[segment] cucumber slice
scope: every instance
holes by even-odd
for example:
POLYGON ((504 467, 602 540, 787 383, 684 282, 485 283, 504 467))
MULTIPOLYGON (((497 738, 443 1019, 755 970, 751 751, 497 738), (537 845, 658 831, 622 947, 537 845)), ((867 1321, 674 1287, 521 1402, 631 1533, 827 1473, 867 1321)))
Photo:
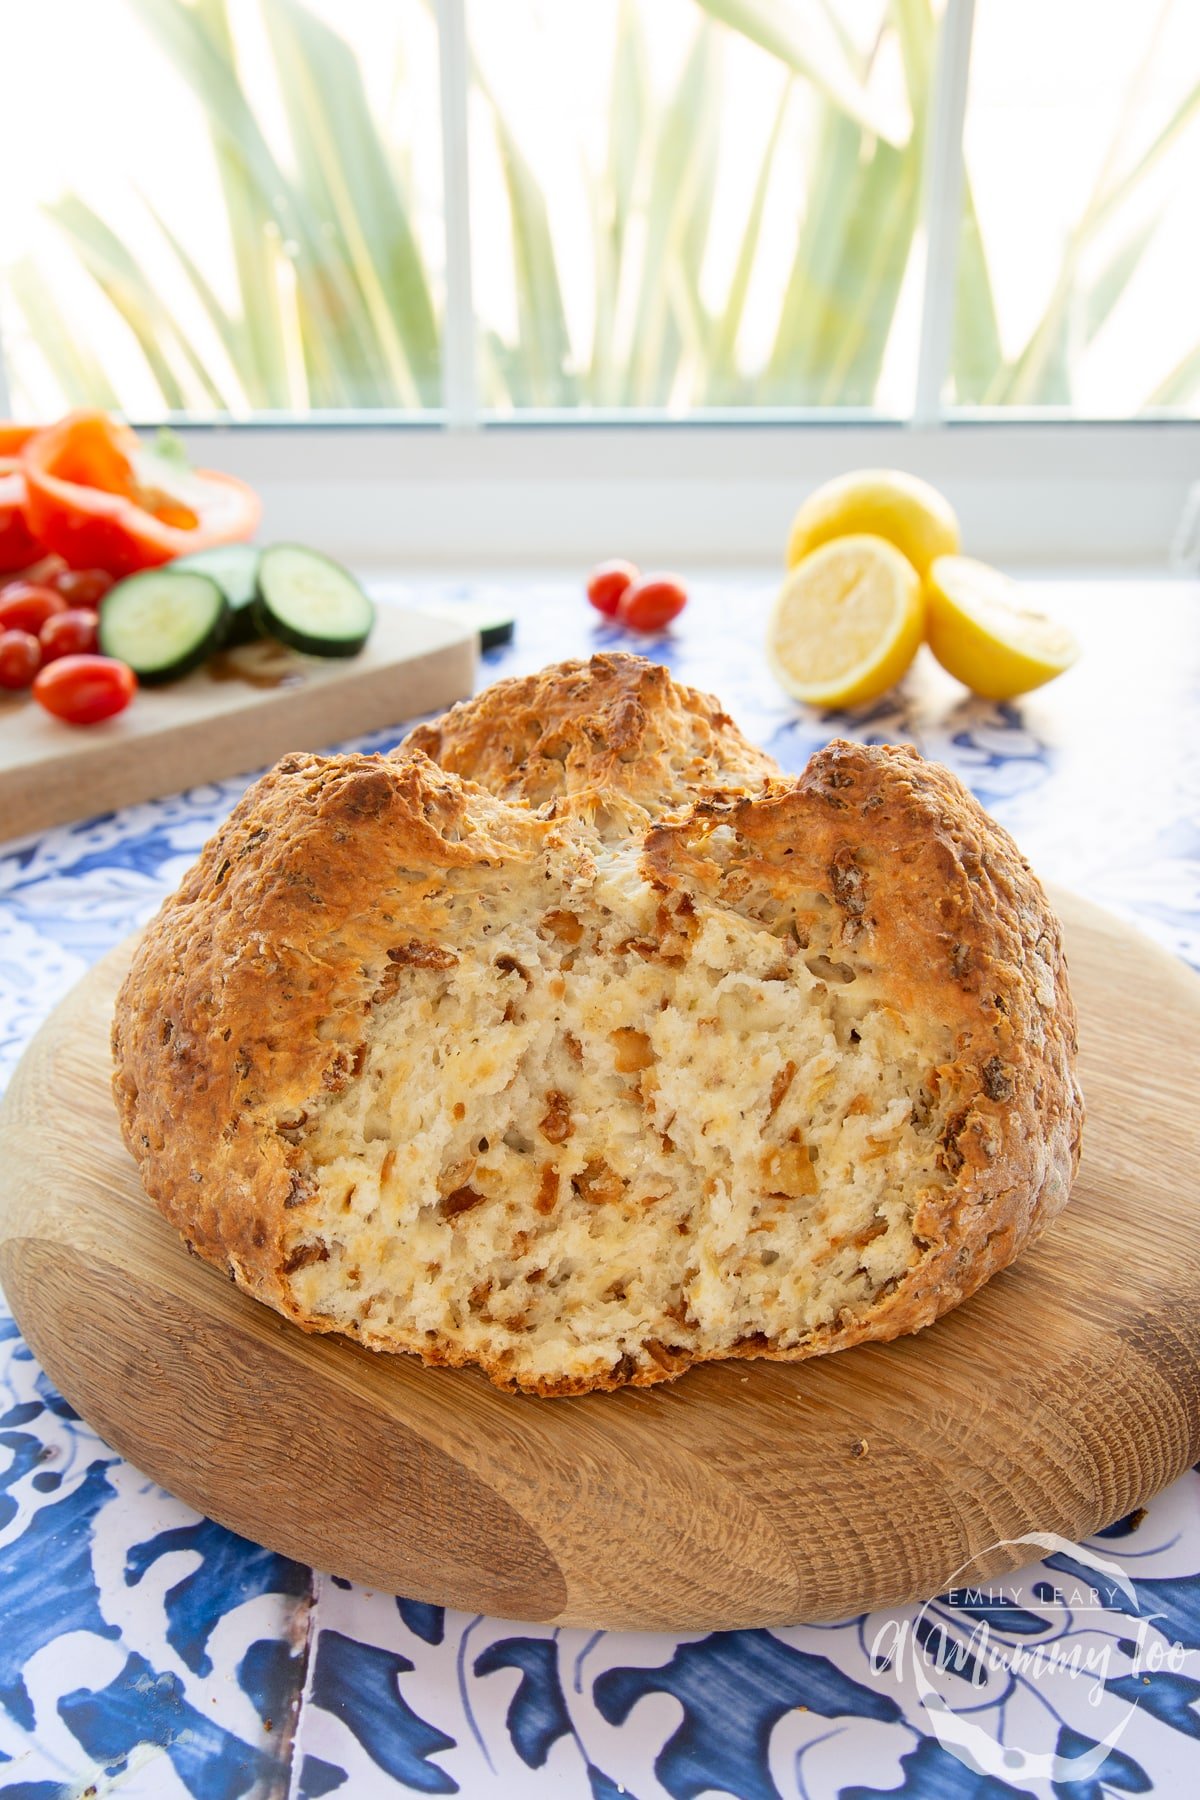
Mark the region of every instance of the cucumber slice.
POLYGON ((258 617, 260 629, 298 650, 318 657, 350 657, 360 652, 368 637, 375 618, 374 605, 348 570, 317 553, 297 545, 279 544, 262 551, 258 575, 258 617))
POLYGON ((503 646, 513 641, 515 630, 515 616, 504 612, 491 612, 488 616, 480 619, 479 626, 480 646, 482 651, 503 646))
POLYGON ((172 681, 193 669, 222 644, 230 611, 223 591, 210 575, 161 567, 122 580, 105 595, 99 611, 98 646, 101 653, 125 661, 146 686, 172 681))
POLYGON ((209 575, 223 591, 230 609, 226 640, 229 645, 243 644, 259 636, 255 606, 258 570, 261 553, 256 547, 243 543, 234 543, 197 551, 177 559, 171 565, 172 570, 193 571, 209 575))

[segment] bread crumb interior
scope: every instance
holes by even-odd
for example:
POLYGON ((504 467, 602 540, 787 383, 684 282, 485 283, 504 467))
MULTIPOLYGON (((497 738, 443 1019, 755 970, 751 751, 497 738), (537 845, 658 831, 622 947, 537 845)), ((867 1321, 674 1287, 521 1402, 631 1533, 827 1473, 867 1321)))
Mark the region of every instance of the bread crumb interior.
POLYGON ((901 1015, 882 998, 870 967, 833 938, 838 919, 826 895, 777 900, 742 877, 731 826, 714 829, 705 854, 735 871, 716 899, 657 887, 645 875, 640 837, 576 822, 535 861, 448 875, 437 936, 397 942, 364 1023, 363 1045, 347 1080, 277 1127, 299 1150, 311 1191, 283 1248, 296 1305, 376 1348, 425 1350, 446 1339, 522 1386, 631 1374, 746 1344, 791 1350, 818 1328, 861 1314, 921 1259, 913 1222, 923 1194, 946 1185, 937 1068, 954 1054, 944 1030, 901 1015))

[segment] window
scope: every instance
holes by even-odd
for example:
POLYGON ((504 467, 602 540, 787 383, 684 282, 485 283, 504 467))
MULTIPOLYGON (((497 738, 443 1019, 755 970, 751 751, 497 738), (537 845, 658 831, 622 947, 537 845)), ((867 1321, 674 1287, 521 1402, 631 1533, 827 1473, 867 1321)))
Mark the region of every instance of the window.
POLYGON ((1200 190, 1200 8, 1171 0, 851 0, 415 0, 41 0, 6 17, 6 101, 0 121, 0 335, 11 410, 35 418, 81 402, 117 407, 136 419, 385 414, 466 423, 565 409, 569 416, 798 413, 928 420, 973 409, 1065 409, 1080 417, 1194 416, 1200 396, 1200 267, 1189 197, 1200 190))
POLYGON ((3 330, 14 408, 31 417, 52 415, 69 402, 118 407, 136 419, 292 414, 370 408, 420 412, 441 402, 441 325, 445 288, 437 31, 422 0, 328 0, 322 5, 286 0, 40 0, 6 18, 9 99, 0 128, 10 178, 0 192, 0 239, 4 260, 3 330), (46 130, 47 88, 54 92, 55 129, 46 130))
POLYGON ((533 405, 662 408, 857 406, 900 416, 911 409, 917 346, 922 127, 935 34, 932 10, 922 7, 911 39, 883 0, 843 8, 844 20, 810 8, 808 31, 778 31, 774 55, 757 40, 770 9, 668 0, 649 6, 623 0, 552 7, 530 0, 469 0, 468 15, 472 52, 472 241, 476 276, 481 400, 499 413, 533 405), (724 21, 745 17, 754 37, 724 21))
POLYGON ((1200 395, 1200 247, 1197 243, 1195 196, 1200 189, 1200 9, 1186 0, 1125 4, 1115 0, 978 0, 964 141, 965 172, 950 399, 959 406, 1069 408, 1081 416, 1123 418, 1147 411, 1189 408, 1194 415, 1200 395))

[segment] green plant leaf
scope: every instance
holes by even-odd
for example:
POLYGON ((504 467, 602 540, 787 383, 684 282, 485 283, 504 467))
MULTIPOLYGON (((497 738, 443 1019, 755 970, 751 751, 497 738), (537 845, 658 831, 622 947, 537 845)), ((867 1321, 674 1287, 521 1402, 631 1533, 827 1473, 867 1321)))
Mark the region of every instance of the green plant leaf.
MULTIPOLYGON (((1131 99, 1139 84, 1135 79, 1101 163, 1097 179, 1077 226, 1067 239, 1053 288, 1042 315, 1018 357, 999 368, 984 398, 991 404, 1069 404, 1071 399, 1071 318, 1088 308, 1079 298, 1080 263, 1085 250, 1096 234, 1133 197, 1200 110, 1200 83, 1194 84, 1135 162, 1119 179, 1112 179, 1122 136, 1127 126, 1131 99)), ((1109 278, 1120 282, 1117 295, 1132 275, 1132 267, 1123 274, 1119 267, 1109 278)), ((1157 34, 1153 34, 1144 65, 1148 64, 1157 34)))
POLYGON ((937 29, 930 0, 890 0, 888 17, 896 33, 903 68, 908 99, 915 130, 923 130, 926 121, 935 57, 937 29))
POLYGON ((631 211, 643 154, 644 132, 651 106, 651 91, 645 35, 635 0, 622 0, 618 15, 609 116, 608 186, 611 196, 613 241, 618 258, 631 211))
POLYGON ((870 55, 864 55, 856 45, 839 9, 840 0, 816 0, 829 28, 836 37, 844 57, 860 82, 865 81, 870 63, 870 55))
POLYGON ((587 384, 588 397, 597 405, 614 406, 620 397, 624 372, 615 347, 616 318, 623 277, 627 278, 627 236, 639 182, 646 177, 652 134, 650 127, 652 101, 647 52, 640 14, 635 0, 622 0, 618 11, 608 112, 607 162, 601 176, 588 183, 595 261, 595 324, 587 384))
POLYGON ((335 281, 320 280, 320 249, 289 180, 273 156, 239 80, 224 0, 199 0, 192 7, 177 0, 127 0, 145 29, 192 91, 203 112, 212 142, 224 193, 248 337, 254 348, 254 364, 244 374, 248 397, 257 405, 287 406, 294 392, 284 355, 288 323, 277 277, 276 252, 281 244, 305 245, 314 268, 310 285, 322 298, 306 353, 305 390, 314 404, 335 405, 351 400, 338 374, 337 348, 341 331, 342 301, 335 281))
POLYGON ((8 287, 32 338, 61 389, 68 407, 90 406, 103 410, 119 410, 119 399, 99 359, 90 351, 82 334, 68 323, 59 306, 53 289, 31 257, 25 257, 10 267, 6 273, 8 287))
POLYGON ((370 112, 358 62, 345 40, 295 0, 268 0, 264 10, 302 185, 329 245, 355 285, 371 340, 368 366, 378 361, 390 401, 412 406, 436 404, 439 396, 438 332, 424 266, 389 157, 370 112))
MULTIPOLYGON (((330 164, 332 120, 305 28, 303 8, 286 6, 282 0, 268 0, 263 11, 296 164, 294 188, 302 217, 311 227, 282 248, 295 264, 300 318, 308 320, 303 335, 306 366, 310 364, 322 318, 328 314, 335 327, 332 341, 336 367, 349 405, 404 403, 407 371, 397 356, 393 330, 384 306, 373 309, 364 284, 364 268, 355 254, 356 227, 344 216, 345 195, 330 164), (321 232, 320 248, 314 246, 313 233, 321 232)), ((330 91, 342 97, 344 70, 334 61, 330 91)), ((318 29, 331 41, 336 37, 323 26, 318 29)))
POLYGON ((823 104, 810 168, 805 211, 784 292, 774 342, 758 389, 762 404, 814 404, 817 383, 822 374, 815 355, 818 337, 829 329, 828 314, 837 315, 838 268, 857 179, 863 134, 856 125, 838 111, 823 104))
POLYGON ((919 216, 922 171, 916 138, 902 152, 879 142, 869 163, 860 172, 836 274, 837 310, 825 316, 834 332, 818 341, 814 354, 825 371, 816 393, 818 405, 848 404, 866 406, 873 403, 919 216))
POLYGON ((512 395, 520 381, 513 379, 511 367, 513 353, 494 330, 486 328, 480 331, 478 339, 478 365, 480 402, 484 407, 503 412, 511 410, 512 395))
POLYGON ((1146 220, 1119 245, 1081 296, 1079 326, 1082 345, 1090 344, 1103 327, 1123 295, 1160 223, 1161 215, 1156 213, 1146 220))
POLYGON ((244 321, 230 316, 187 248, 148 197, 141 195, 141 200, 178 261, 220 340, 234 370, 241 380, 246 370, 253 374, 254 349, 249 341, 244 321))
POLYGON ((993 288, 969 175, 964 171, 963 210, 959 243, 955 309, 951 351, 951 370, 954 399, 958 405, 980 404, 1003 359, 993 288))
POLYGON ((898 147, 905 143, 908 134, 896 127, 863 84, 845 52, 843 38, 832 28, 824 8, 810 0, 695 0, 713 18, 753 42, 811 83, 831 105, 866 130, 898 147))
POLYGON ((190 466, 186 448, 178 433, 168 426, 160 426, 156 431, 150 447, 150 452, 158 462, 174 465, 178 469, 187 470, 190 466))
POLYGON ((1152 391, 1143 403, 1144 410, 1186 407, 1200 392, 1200 341, 1198 341, 1152 391))
POLYGON ((836 335, 818 340, 815 349, 818 370, 825 368, 816 390, 818 404, 873 404, 920 216, 929 99, 937 29, 929 0, 894 0, 888 15, 897 36, 913 127, 908 140, 899 151, 891 143, 863 141, 836 275, 837 311, 826 319, 836 323, 836 335))
POLYGON ((822 108, 808 184, 807 205, 792 263, 775 340, 759 389, 763 403, 799 405, 871 404, 918 222, 928 77, 933 63, 934 22, 929 0, 892 0, 888 30, 898 40, 914 128, 902 149, 883 141, 828 104, 822 108))
POLYGON ((512 398, 526 404, 551 406, 569 403, 574 396, 567 367, 570 345, 557 265, 545 198, 498 105, 485 88, 491 107, 508 197, 513 241, 513 261, 518 313, 518 331, 524 392, 512 398))
POLYGON ((749 208, 723 309, 711 337, 707 357, 705 397, 710 404, 731 404, 745 393, 747 385, 737 367, 737 345, 744 318, 747 295, 760 247, 763 216, 779 142, 792 93, 790 80, 783 89, 759 166, 749 208))
POLYGON ((1136 192, 1200 111, 1200 82, 1197 82, 1182 99, 1164 125, 1128 171, 1111 187, 1103 186, 1090 203, 1086 217, 1087 234, 1093 234, 1136 192))
POLYGON ((187 410, 186 396, 164 346, 172 346, 191 370, 210 403, 218 410, 225 410, 224 398, 190 343, 180 331, 168 306, 151 286, 132 254, 101 217, 77 195, 67 195, 44 209, 70 243, 89 274, 132 331, 170 410, 187 410))
POLYGON ((718 41, 711 25, 700 23, 674 91, 662 114, 654 149, 646 206, 644 249, 639 270, 630 357, 629 400, 638 405, 660 404, 671 390, 678 347, 667 330, 670 305, 668 286, 672 260, 697 253, 689 232, 698 218, 706 229, 716 164, 715 153, 721 114, 721 67, 718 41))
MULTIPOLYGON (((285 325, 273 269, 272 241, 278 241, 279 229, 265 195, 247 168, 244 154, 230 133, 214 128, 213 119, 207 117, 211 146, 223 194, 229 240, 237 279, 240 317, 229 321, 237 347, 235 366, 248 405, 254 409, 286 409, 298 402, 285 354, 285 325)), ((198 22, 208 34, 216 57, 226 65, 228 82, 241 87, 226 0, 194 0, 198 22)), ((193 284, 224 342, 227 338, 214 314, 224 309, 205 300, 203 289, 209 284, 192 276, 193 284)), ((175 240, 176 255, 189 271, 195 266, 181 241, 175 240)), ((251 114, 243 92, 240 103, 244 117, 251 114)))
POLYGON ((194 6, 177 0, 127 0, 129 6, 201 103, 210 132, 224 144, 244 186, 253 188, 266 203, 266 212, 288 236, 300 237, 305 231, 305 221, 295 207, 290 183, 275 160, 236 75, 223 0, 199 0, 194 6))
POLYGON ((201 103, 220 165, 228 169, 236 191, 243 187, 251 225, 251 244, 261 246, 262 256, 252 255, 250 269, 260 286, 242 289, 247 318, 276 327, 276 352, 282 352, 288 312, 278 276, 278 257, 281 251, 293 266, 298 290, 293 310, 302 332, 305 389, 313 406, 370 404, 380 391, 377 349, 350 271, 329 240, 303 191, 290 180, 273 155, 232 66, 222 0, 203 0, 195 7, 176 0, 128 0, 133 9, 201 103))

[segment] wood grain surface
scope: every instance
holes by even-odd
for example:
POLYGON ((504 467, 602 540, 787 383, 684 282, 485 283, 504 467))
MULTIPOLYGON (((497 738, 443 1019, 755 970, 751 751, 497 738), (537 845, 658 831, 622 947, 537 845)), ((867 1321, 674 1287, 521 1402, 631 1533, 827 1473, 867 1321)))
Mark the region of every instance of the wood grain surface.
POLYGON ((21 1327, 54 1383, 108 1442, 167 1488, 229 1527, 287 1554, 372 1586, 473 1611, 564 1623, 652 1629, 739 1627, 833 1618, 938 1592, 965 1566, 980 1580, 1028 1562, 1030 1551, 1005 1542, 1033 1530, 1079 1539, 1141 1504, 1200 1457, 1200 980, 1128 927, 1070 895, 1058 894, 1081 1019, 1082 1074, 1089 1111, 1083 1165, 1071 1205, 1042 1241, 970 1302, 919 1336, 793 1365, 737 1362, 701 1367, 670 1386, 549 1401, 503 1394, 473 1371, 431 1370, 336 1339, 305 1336, 191 1256, 147 1200, 119 1139, 109 1093, 108 1018, 130 950, 118 949, 64 1001, 28 1049, 3 1106, 0 1277, 21 1327))
POLYGON ((0 694, 0 840, 262 767, 290 750, 315 749, 447 706, 472 690, 477 653, 477 631, 452 620, 393 605, 380 605, 373 633, 362 653, 351 659, 313 659, 264 640, 227 653, 179 682, 141 691, 125 713, 91 728, 72 727, 53 718, 25 694, 0 694))

